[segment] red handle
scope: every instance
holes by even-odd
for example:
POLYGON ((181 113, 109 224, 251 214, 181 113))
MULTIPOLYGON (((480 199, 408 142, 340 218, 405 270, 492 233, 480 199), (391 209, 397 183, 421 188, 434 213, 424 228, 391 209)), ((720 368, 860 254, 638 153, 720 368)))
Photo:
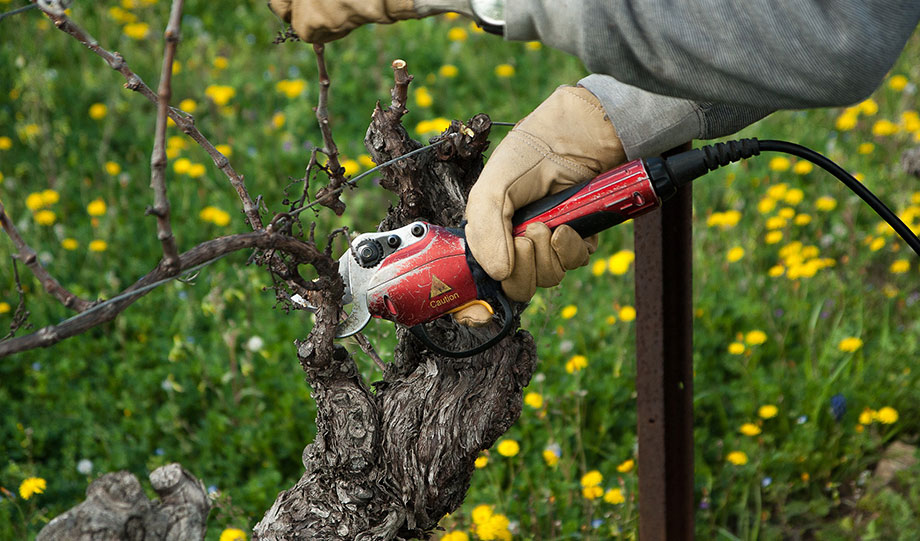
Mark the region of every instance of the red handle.
POLYGON ((643 160, 634 160, 585 182, 522 207, 513 216, 513 236, 523 235, 529 223, 542 222, 552 229, 564 224, 572 227, 585 238, 652 210, 661 205, 648 169, 648 164, 643 160))

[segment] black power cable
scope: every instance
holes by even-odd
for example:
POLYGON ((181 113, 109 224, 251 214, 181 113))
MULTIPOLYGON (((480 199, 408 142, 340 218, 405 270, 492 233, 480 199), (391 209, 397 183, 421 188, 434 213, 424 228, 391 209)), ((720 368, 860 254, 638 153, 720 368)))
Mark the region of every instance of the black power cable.
POLYGON ((920 256, 920 239, 899 217, 865 186, 840 166, 828 158, 804 146, 789 142, 776 140, 761 140, 750 138, 709 145, 674 155, 664 159, 664 164, 669 174, 670 180, 677 186, 684 185, 708 172, 733 162, 757 155, 762 151, 780 152, 793 155, 809 161, 832 174, 861 198, 906 241, 912 250, 920 256))

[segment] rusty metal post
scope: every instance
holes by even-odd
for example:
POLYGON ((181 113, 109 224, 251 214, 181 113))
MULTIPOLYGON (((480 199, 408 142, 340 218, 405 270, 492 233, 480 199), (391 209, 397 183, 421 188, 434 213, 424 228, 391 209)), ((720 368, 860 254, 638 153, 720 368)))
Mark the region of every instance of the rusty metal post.
POLYGON ((637 336, 637 397, 639 500, 639 537, 641 541, 670 541, 691 540, 694 536, 694 476, 692 360, 692 270, 691 213, 692 192, 689 185, 682 189, 658 211, 644 215, 635 221, 637 336))

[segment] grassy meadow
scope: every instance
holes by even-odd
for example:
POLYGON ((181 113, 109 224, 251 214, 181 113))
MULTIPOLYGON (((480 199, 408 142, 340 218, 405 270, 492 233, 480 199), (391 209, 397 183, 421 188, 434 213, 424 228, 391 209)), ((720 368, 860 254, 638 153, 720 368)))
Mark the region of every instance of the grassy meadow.
MULTIPOLYGON (((881 484, 873 472, 884 450, 895 441, 915 445, 920 433, 920 260, 870 209, 829 175, 799 160, 771 153, 700 178, 694 189, 694 339, 697 538, 702 539, 912 539, 920 525, 920 466, 912 466, 881 484)), ((137 302, 115 321, 49 348, 0 359, 0 539, 31 539, 48 520, 82 500, 88 483, 104 472, 128 469, 145 482, 150 470, 176 460, 204 481, 215 500, 207 539, 227 541, 237 529, 248 532, 281 491, 302 474, 301 451, 313 437, 315 408, 292 343, 308 334, 310 315, 276 309, 269 276, 238 252, 204 269, 193 280, 166 284, 137 302)), ((537 340, 540 361, 519 422, 480 458, 466 502, 433 538, 451 541, 637 538, 637 499, 632 226, 625 224, 603 234, 590 266, 571 272, 560 288, 539 291, 523 320, 537 340)), ((155 108, 93 53, 34 10, 0 22, 0 201, 53 277, 84 299, 109 298, 155 266, 161 253, 153 218, 143 213, 154 199, 149 184, 155 108)), ((194 115, 198 127, 229 159, 270 214, 281 210, 286 188, 296 195, 312 146, 322 143, 313 111, 319 91, 313 50, 302 43, 271 44, 281 24, 261 2, 222 3, 187 1, 173 80, 173 104, 194 115)), ((586 75, 579 61, 535 43, 506 43, 459 18, 444 16, 388 26, 366 27, 327 47, 332 128, 349 175, 373 166, 361 143, 376 100, 388 102, 393 58, 405 58, 414 77, 406 125, 423 142, 448 122, 486 112, 496 121, 517 121, 559 86, 586 75)), ((920 144, 920 33, 871 99, 848 108, 776 113, 740 135, 796 141, 829 156, 858 177, 916 230, 920 229, 920 179, 906 175, 899 164, 900 152, 920 144)), ((173 126, 168 134, 168 176, 175 234, 181 251, 209 238, 247 230, 236 193, 205 153, 173 126)), ((75 2, 70 16, 108 50, 117 51, 146 83, 156 89, 169 2, 153 0, 75 2)), ((343 196, 349 210, 341 219, 326 211, 317 216, 317 232, 374 230, 392 198, 370 181, 343 196)), ((72 316, 19 264, 32 330, 72 316)), ((10 240, 3 235, 0 247, 0 333, 5 335, 18 307, 10 240)), ((394 350, 393 324, 373 321, 366 331, 385 360, 394 350)), ((360 351, 357 356, 368 379, 381 374, 360 351)), ((0 0, 0 12, 25 3, 0 0)), ((493 148, 508 128, 494 127, 493 148)))

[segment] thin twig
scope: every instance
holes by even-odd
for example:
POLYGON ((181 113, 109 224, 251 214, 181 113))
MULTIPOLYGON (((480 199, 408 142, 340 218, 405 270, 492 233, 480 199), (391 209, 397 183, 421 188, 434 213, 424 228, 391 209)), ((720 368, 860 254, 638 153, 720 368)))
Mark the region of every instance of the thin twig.
POLYGON ((164 270, 171 273, 177 271, 178 259, 178 250, 170 222, 170 205, 167 193, 165 175, 167 160, 165 149, 168 104, 171 97, 171 79, 175 54, 178 44, 183 0, 173 0, 168 24, 164 33, 165 45, 160 81, 158 89, 157 112, 154 145, 151 158, 151 187, 154 192, 154 206, 147 211, 157 218, 157 236, 162 245, 164 270))
POLYGON ((406 106, 408 98, 408 87, 414 77, 408 73, 407 64, 405 60, 399 59, 394 59, 391 66, 394 71, 394 86, 391 92, 391 103, 390 110, 395 116, 394 121, 399 119, 409 111, 406 106))
POLYGON ((354 335, 353 335, 360 347, 374 362, 382 372, 386 372, 386 365, 379 355, 371 342, 364 334, 360 332, 354 335))
MULTIPOLYGON (((257 206, 247 190, 243 176, 234 170, 227 159, 194 125, 194 119, 190 114, 169 106, 167 114, 176 123, 179 128, 207 152, 217 167, 226 175, 241 201, 248 223, 253 230, 258 230, 263 227, 257 206)), ((156 94, 132 71, 119 53, 110 52, 101 47, 95 39, 64 15, 56 15, 45 12, 57 28, 75 38, 103 59, 113 69, 120 72, 126 79, 125 88, 138 92, 154 104, 158 102, 156 94)))
POLYGON ((318 43, 313 45, 317 61, 319 83, 320 87, 319 92, 318 104, 315 110, 323 140, 323 152, 328 157, 327 166, 330 176, 330 183, 316 193, 317 201, 323 201, 319 203, 331 209, 339 216, 345 211, 345 204, 339 199, 337 190, 346 182, 343 174, 344 170, 340 165, 338 159, 338 150, 332 135, 328 112, 328 98, 330 83, 330 79, 326 68, 324 50, 324 44, 318 43))
POLYGON ((50 294, 65 306, 78 312, 82 312, 91 307, 92 303, 77 296, 62 286, 42 265, 38 258, 36 253, 23 239, 5 211, 4 205, 0 201, 0 224, 12 241, 18 252, 17 256, 32 272, 39 281, 46 292, 50 294))
POLYGON ((25 292, 21 282, 17 262, 15 257, 11 257, 14 276, 15 286, 18 296, 18 302, 9 327, 9 333, 0 340, 5 340, 13 337, 18 330, 22 328, 28 329, 32 327, 28 320, 30 313, 25 306, 25 292))
POLYGON ((0 13, 0 21, 5 18, 11 16, 15 15, 22 12, 38 7, 38 4, 28 4, 28 5, 17 8, 8 12, 0 13))

